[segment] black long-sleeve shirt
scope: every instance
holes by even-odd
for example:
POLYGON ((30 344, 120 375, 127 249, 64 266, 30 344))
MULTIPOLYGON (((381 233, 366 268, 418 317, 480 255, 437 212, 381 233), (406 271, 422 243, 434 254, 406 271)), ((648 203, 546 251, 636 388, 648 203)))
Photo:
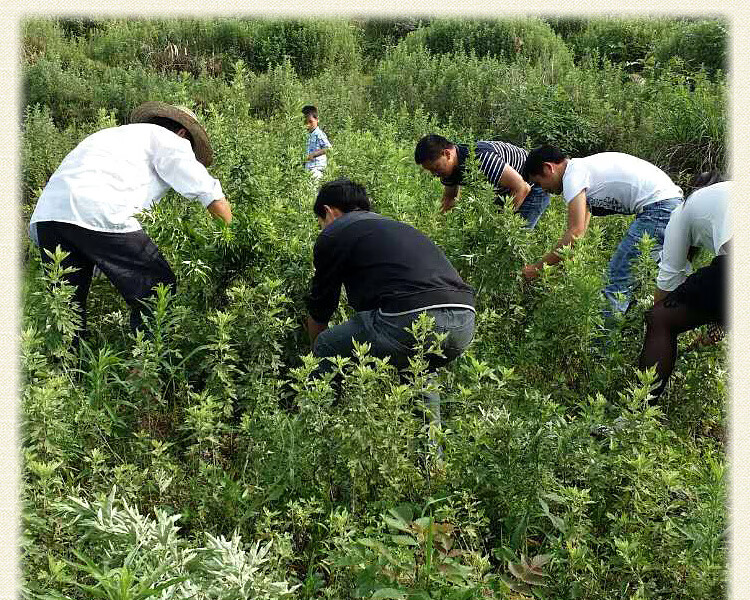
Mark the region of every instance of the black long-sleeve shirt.
POLYGON ((439 247, 422 233, 408 225, 371 212, 353 211, 337 218, 320 233, 314 248, 315 273, 307 303, 310 316, 318 323, 327 323, 338 305, 342 283, 346 290, 349 303, 357 312, 381 308, 385 312, 403 312, 431 306, 448 304, 474 306, 473 288, 465 284, 439 247))

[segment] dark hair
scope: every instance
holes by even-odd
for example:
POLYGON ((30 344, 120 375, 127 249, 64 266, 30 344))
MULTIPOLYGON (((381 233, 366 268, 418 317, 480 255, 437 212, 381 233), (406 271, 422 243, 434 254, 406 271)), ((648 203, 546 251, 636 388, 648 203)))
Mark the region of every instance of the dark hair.
POLYGON ((542 167, 543 163, 549 162, 558 164, 569 158, 567 154, 559 148, 551 145, 543 145, 530 151, 523 168, 523 176, 527 181, 530 176, 542 174, 542 167))
POLYGON ((418 142, 416 146, 414 156, 416 164, 420 165, 426 161, 431 161, 437 159, 443 150, 454 146, 454 144, 444 137, 436 134, 430 134, 422 137, 418 142))
POLYGON ((324 184, 319 191, 313 209, 316 215, 325 219, 325 212, 324 205, 337 208, 344 213, 360 210, 371 211, 371 204, 364 186, 345 178, 341 178, 324 184))
POLYGON ((712 170, 703 172, 695 175, 690 183, 690 187, 694 190, 712 185, 726 180, 726 178, 718 169, 712 169, 712 170))
POLYGON ((190 143, 194 151, 195 149, 195 143, 193 137, 185 126, 174 120, 166 117, 154 116, 149 119, 146 123, 154 124, 166 128, 176 134, 181 129, 185 129, 186 133, 186 138, 190 143))
POLYGON ((318 119, 318 111, 316 106, 312 105, 307 105, 302 108, 302 112, 305 117, 311 116, 316 119, 318 119))

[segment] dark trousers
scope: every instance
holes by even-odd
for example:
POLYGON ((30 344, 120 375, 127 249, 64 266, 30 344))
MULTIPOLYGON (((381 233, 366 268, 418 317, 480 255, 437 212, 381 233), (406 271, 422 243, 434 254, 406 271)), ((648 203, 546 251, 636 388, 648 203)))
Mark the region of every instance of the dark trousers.
POLYGON ((62 267, 75 267, 76 271, 64 277, 75 289, 73 299, 80 311, 82 319, 82 334, 86 329, 86 304, 95 265, 104 273, 126 301, 131 310, 130 321, 131 328, 135 331, 142 325, 144 308, 142 301, 153 296, 153 288, 160 283, 170 286, 174 292, 176 288, 176 278, 168 263, 152 240, 142 230, 125 233, 111 233, 94 231, 66 223, 50 221, 36 223, 38 240, 43 262, 51 262, 44 249, 54 252, 57 245, 69 254, 62 263, 62 267))
POLYGON ((660 381, 653 395, 658 398, 665 388, 676 363, 678 346, 678 335, 706 324, 717 323, 723 326, 726 324, 726 311, 727 255, 715 256, 710 265, 697 270, 691 275, 677 288, 669 293, 661 302, 657 302, 646 315, 646 333, 638 367, 642 370, 655 366, 660 381))

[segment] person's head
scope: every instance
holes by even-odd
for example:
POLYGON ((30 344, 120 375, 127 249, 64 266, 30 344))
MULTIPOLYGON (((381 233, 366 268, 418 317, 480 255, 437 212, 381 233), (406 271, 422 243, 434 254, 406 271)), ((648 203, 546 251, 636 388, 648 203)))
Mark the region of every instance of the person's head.
POLYGON ((457 149, 455 145, 444 137, 436 134, 431 134, 423 137, 419 140, 415 148, 415 163, 419 165, 436 177, 447 177, 453 174, 458 165, 458 158, 457 149))
POLYGON ((313 210, 317 217, 321 229, 328 225, 339 216, 356 210, 371 211, 371 205, 365 187, 348 179, 343 178, 328 182, 321 187, 317 195, 313 210))
POLYGON ((316 107, 312 105, 307 105, 302 108, 303 119, 305 126, 310 133, 318 126, 318 112, 316 107))
POLYGON ((154 116, 145 122, 163 127, 186 139, 190 142, 193 149, 195 152, 195 142, 192 136, 184 126, 176 121, 166 117, 154 116))
POLYGON ((541 187, 546 191, 558 194, 562 192, 562 180, 569 157, 559 148, 549 145, 544 145, 530 151, 524 166, 523 173, 526 180, 541 187))
POLYGON ((150 101, 140 105, 131 112, 130 123, 146 123, 155 124, 168 129, 181 137, 189 140, 197 160, 207 167, 212 163, 213 157, 212 149, 206 131, 198 121, 196 116, 190 109, 180 106, 174 106, 160 101, 150 101))
POLYGON ((726 178, 717 168, 712 170, 703 172, 695 175, 690 183, 690 187, 692 191, 718 183, 726 180, 726 178))

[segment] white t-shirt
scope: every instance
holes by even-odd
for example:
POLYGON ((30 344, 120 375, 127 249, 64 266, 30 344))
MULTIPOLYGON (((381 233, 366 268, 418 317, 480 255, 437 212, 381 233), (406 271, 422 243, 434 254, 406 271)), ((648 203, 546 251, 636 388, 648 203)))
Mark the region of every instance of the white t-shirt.
POLYGON ((597 216, 616 213, 623 214, 638 214, 646 205, 662 200, 682 197, 682 191, 661 169, 646 161, 628 154, 613 152, 605 152, 582 158, 569 159, 562 181, 564 198, 567 204, 584 189, 586 193, 587 204, 592 214, 597 216))
POLYGON ((672 212, 669 222, 665 230, 664 241, 656 287, 664 291, 672 291, 684 282, 689 273, 690 265, 687 257, 690 247, 699 247, 707 249, 715 255, 727 254, 724 245, 731 239, 731 226, 729 210, 730 181, 719 183, 697 190, 672 212))
POLYGON ((49 180, 38 201, 30 221, 30 232, 33 240, 37 242, 35 223, 43 221, 65 222, 96 231, 122 233, 140 230, 142 225, 134 218, 135 214, 154 205, 172 188, 186 198, 198 200, 205 206, 224 196, 221 185, 195 157, 189 141, 160 126, 140 123, 104 129, 89 136, 67 155, 49 180))

